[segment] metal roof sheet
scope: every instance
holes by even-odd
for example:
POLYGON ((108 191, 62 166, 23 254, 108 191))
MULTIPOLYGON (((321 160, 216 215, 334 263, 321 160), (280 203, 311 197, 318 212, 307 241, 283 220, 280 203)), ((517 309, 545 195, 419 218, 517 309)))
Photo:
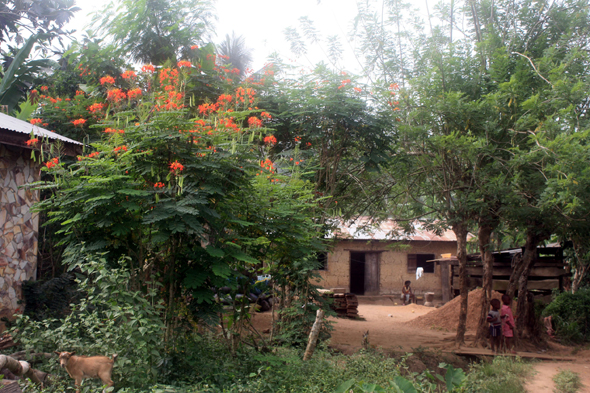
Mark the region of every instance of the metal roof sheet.
POLYGON ((16 132, 26 134, 31 134, 31 131, 37 137, 59 140, 64 142, 79 145, 83 144, 79 142, 50 131, 27 122, 2 113, 0 113, 0 128, 5 129, 16 132))
POLYGON ((435 233, 427 230, 418 222, 414 222, 413 226, 414 230, 412 233, 404 233, 399 225, 392 219, 376 222, 373 218, 364 216, 352 221, 345 222, 341 220, 336 221, 337 229, 327 236, 353 240, 381 240, 414 241, 443 241, 456 242, 456 236, 452 231, 447 230, 440 234, 435 233))

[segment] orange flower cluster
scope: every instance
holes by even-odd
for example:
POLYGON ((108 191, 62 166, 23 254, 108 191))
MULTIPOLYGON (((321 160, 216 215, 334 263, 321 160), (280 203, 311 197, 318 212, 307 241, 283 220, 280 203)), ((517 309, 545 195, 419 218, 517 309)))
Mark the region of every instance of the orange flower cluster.
POLYGON ((222 70, 226 73, 228 73, 238 75, 240 74, 240 70, 238 68, 234 68, 230 70, 231 69, 226 68, 222 68, 222 70))
POLYGON ((41 85, 40 90, 44 92, 48 91, 49 87, 48 89, 48 86, 42 86, 41 85))
POLYGON ((116 103, 126 98, 126 95, 121 89, 117 88, 116 89, 112 89, 107 92, 107 100, 112 101, 116 103))
POLYGON ((137 76, 135 72, 131 70, 127 70, 120 76, 124 79, 135 79, 137 76))
POLYGON ((301 137, 299 136, 298 136, 294 138, 294 140, 297 144, 298 143, 301 141, 301 137))
POLYGON ((266 160, 260 162, 260 167, 269 171, 272 173, 274 173, 275 168, 273 163, 270 159, 266 159, 266 160))
POLYGON ((179 68, 184 67, 190 68, 192 67, 192 63, 189 61, 179 61, 177 64, 177 65, 179 68))
POLYGON ((232 116, 231 118, 223 119, 219 119, 218 123, 219 123, 220 126, 230 129, 235 130, 233 131, 237 132, 241 129, 240 128, 236 123, 235 125, 234 120, 232 116))
POLYGON ((59 162, 59 158, 56 157, 51 160, 45 163, 45 166, 50 169, 56 166, 59 162))
POLYGON ((219 108, 220 107, 216 104, 210 104, 206 103, 198 106, 199 112, 202 115, 206 115, 210 113, 212 113, 218 110, 219 108))
POLYGON ((124 134, 126 132, 122 129, 120 130, 109 128, 108 128, 103 132, 107 133, 111 133, 116 134, 116 133, 120 134, 124 134))
POLYGON ((175 85, 177 84, 178 80, 179 71, 176 69, 164 68, 160 73, 159 77, 161 85, 163 86, 166 82, 170 82, 170 84, 175 85))
POLYGON ((144 72, 148 72, 153 73, 155 72, 155 68, 154 66, 150 64, 151 65, 146 65, 142 66, 141 71, 144 72))
POLYGON ((126 145, 122 145, 122 146, 117 147, 114 149, 114 153, 115 151, 116 153, 120 151, 127 152, 128 150, 126 145))
POLYGON ((43 122, 42 119, 38 118, 34 118, 30 120, 30 122, 32 125, 41 124, 43 122))
POLYGON ((74 126, 79 126, 79 125, 81 126, 85 124, 86 123, 86 119, 80 118, 82 119, 79 119, 72 121, 72 124, 74 124, 74 126))
POLYGON ((343 87, 344 87, 352 81, 350 79, 346 79, 341 81, 341 85, 337 88, 340 89, 343 87))
POLYGON ((261 114, 261 118, 264 119, 269 120, 273 117, 268 113, 263 111, 261 114))
POLYGON ((253 89, 249 88, 244 89, 243 87, 239 87, 236 91, 236 103, 246 103, 246 100, 251 105, 254 101, 255 92, 253 89))
POLYGON ((37 144, 39 141, 39 139, 38 138, 34 138, 32 139, 31 139, 25 142, 27 146, 29 146, 37 144))
POLYGON ((93 113, 94 113, 98 112, 104 109, 106 105, 102 103, 95 103, 91 105, 86 109, 90 112, 93 113))
POLYGON ((271 144, 273 145, 277 143, 277 140, 275 136, 271 135, 264 138, 264 143, 267 144, 271 144))
POLYGON ((78 96, 84 96, 85 94, 85 92, 80 90, 76 90, 76 91, 75 95, 78 96))
POLYGON ((154 185, 155 188, 164 188, 165 186, 165 184, 161 182, 156 182, 154 185))
POLYGON ((360 93, 362 90, 361 88, 356 87, 352 88, 355 89, 353 90, 360 93))
POLYGON ((171 172, 178 172, 183 171, 184 167, 183 165, 176 160, 169 165, 171 172))
POLYGON ((220 106, 224 106, 225 104, 229 104, 233 100, 233 96, 231 95, 225 94, 221 94, 218 98, 217 102, 220 106))
POLYGON ((133 99, 142 95, 142 91, 141 88, 134 88, 136 89, 129 90, 127 93, 127 95, 129 99, 133 99))
POLYGON ((108 84, 113 84, 115 83, 115 79, 112 77, 107 75, 107 76, 100 78, 100 81, 101 85, 108 84))
POLYGON ((192 51, 193 50, 200 48, 199 47, 198 45, 193 45, 190 47, 192 51))
POLYGON ((80 156, 78 156, 78 161, 81 161, 86 158, 94 158, 99 156, 100 154, 100 152, 94 152, 84 157, 80 156))
POLYGON ((255 117, 250 117, 248 120, 248 124, 250 128, 257 128, 262 127, 262 120, 259 119, 255 117))

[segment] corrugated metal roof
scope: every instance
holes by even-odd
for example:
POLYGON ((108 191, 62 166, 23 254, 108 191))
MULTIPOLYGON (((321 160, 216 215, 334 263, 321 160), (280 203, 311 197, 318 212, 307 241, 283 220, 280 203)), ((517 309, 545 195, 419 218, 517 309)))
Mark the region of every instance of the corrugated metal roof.
POLYGON ((344 239, 357 240, 377 240, 420 241, 449 241, 456 242, 456 235, 450 230, 445 231, 439 235, 431 231, 425 230, 418 221, 413 224, 414 229, 413 233, 408 234, 403 232, 394 220, 390 219, 379 222, 370 217, 361 217, 356 220, 345 222, 341 220, 337 220, 337 228, 334 232, 329 234, 329 237, 336 237, 344 239))
POLYGON ((0 128, 5 129, 16 132, 26 134, 31 134, 31 130, 35 136, 45 138, 59 140, 64 142, 78 145, 82 145, 82 143, 60 135, 56 133, 37 126, 2 113, 0 113, 0 128))

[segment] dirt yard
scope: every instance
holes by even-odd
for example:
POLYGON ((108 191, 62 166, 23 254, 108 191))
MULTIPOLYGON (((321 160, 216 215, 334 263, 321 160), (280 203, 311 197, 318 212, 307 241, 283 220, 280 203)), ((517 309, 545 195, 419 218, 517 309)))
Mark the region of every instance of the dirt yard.
MULTIPOLYGON (((329 318, 334 324, 330 346, 346 354, 354 353, 362 347, 362 337, 365 332, 369 330, 369 346, 376 348, 381 348, 388 351, 399 351, 410 352, 420 347, 444 351, 451 351, 455 350, 454 340, 455 332, 444 328, 430 327, 423 327, 418 323, 411 321, 420 316, 427 314, 437 309, 413 304, 407 306, 383 305, 372 305, 360 304, 358 308, 360 318, 356 320, 343 318, 329 318)), ((572 347, 563 346, 556 343, 550 343, 547 348, 538 348, 536 352, 519 352, 521 356, 547 355, 574 358, 574 362, 557 362, 545 361, 535 364, 536 375, 531 378, 527 386, 527 391, 531 393, 553 392, 553 385, 552 377, 561 369, 569 369, 580 374, 585 387, 581 392, 590 393, 590 350, 574 351, 572 347)), ((270 328, 271 316, 270 312, 255 314, 253 325, 260 331, 270 328)), ((488 349, 477 349, 470 347, 475 335, 475 331, 468 331, 466 335, 466 350, 475 355, 492 355, 488 349)))

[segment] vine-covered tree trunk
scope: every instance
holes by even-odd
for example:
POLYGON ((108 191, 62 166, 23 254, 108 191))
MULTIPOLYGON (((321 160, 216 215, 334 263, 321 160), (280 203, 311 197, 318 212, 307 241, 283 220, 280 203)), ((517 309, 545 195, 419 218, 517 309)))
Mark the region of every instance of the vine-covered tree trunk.
POLYGON ((590 268, 590 264, 587 263, 584 259, 584 251, 582 247, 581 242, 576 237, 572 237, 574 251, 577 259, 577 263, 575 268, 571 289, 573 294, 575 294, 579 288, 584 277, 590 268))
POLYGON ((456 337, 455 342, 457 347, 465 343, 466 322, 467 315, 468 299, 467 272, 466 270, 467 254, 467 228, 464 222, 458 224, 454 225, 452 229, 456 236, 457 240, 457 256, 459 263, 459 279, 460 287, 461 305, 456 337))
POLYGON ((521 253, 514 255, 512 262, 512 271, 509 282, 509 286, 506 294, 510 296, 512 299, 515 297, 518 287, 518 281, 522 273, 524 268, 523 257, 521 253))
POLYGON ((482 345, 487 343, 487 316, 490 306, 492 292, 493 276, 493 258, 491 246, 491 236, 494 227, 493 224, 481 222, 478 232, 478 238, 481 257, 483 268, 483 275, 481 304, 481 311, 474 345, 482 345))

